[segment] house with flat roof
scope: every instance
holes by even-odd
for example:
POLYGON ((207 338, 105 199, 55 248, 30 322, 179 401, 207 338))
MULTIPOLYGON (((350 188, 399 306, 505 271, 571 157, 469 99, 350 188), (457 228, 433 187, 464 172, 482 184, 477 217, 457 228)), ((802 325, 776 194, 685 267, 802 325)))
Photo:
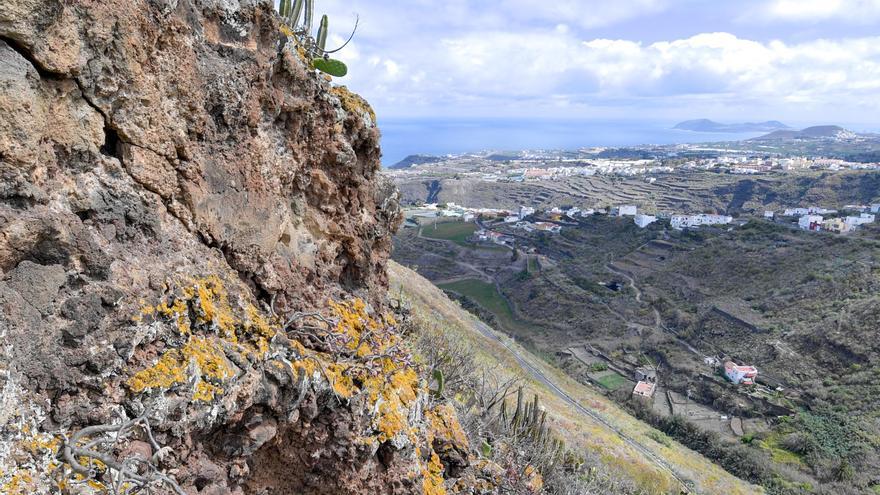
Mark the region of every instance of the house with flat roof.
POLYGON ((738 365, 732 361, 726 361, 724 367, 724 372, 726 377, 734 384, 753 385, 759 371, 753 366, 748 366, 738 365))
POLYGON ((800 218, 798 224, 800 228, 804 230, 817 231, 821 230, 822 223, 825 219, 821 216, 817 215, 805 215, 800 218))
POLYGON ((637 400, 649 404, 652 402, 654 394, 656 390, 656 384, 653 382, 639 381, 635 386, 632 392, 632 396, 637 400))
POLYGON ((641 228, 644 228, 653 223, 657 221, 657 217, 655 216, 640 214, 636 214, 634 217, 634 221, 637 226, 641 228))
POLYGON ((635 216, 637 213, 637 206, 633 205, 621 205, 616 208, 616 216, 635 216))

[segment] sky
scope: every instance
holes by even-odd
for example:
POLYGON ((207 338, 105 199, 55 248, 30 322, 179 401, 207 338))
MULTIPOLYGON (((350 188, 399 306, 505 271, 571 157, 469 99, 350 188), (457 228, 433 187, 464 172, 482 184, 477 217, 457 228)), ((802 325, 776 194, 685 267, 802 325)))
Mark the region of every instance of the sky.
POLYGON ((880 0, 555 0, 551 1, 495 0, 398 1, 384 0, 316 0, 316 12, 330 14, 330 49, 343 43, 358 14, 361 22, 353 42, 335 56, 349 65, 349 76, 335 80, 368 98, 382 119, 445 118, 499 118, 608 119, 674 121, 700 117, 729 122, 771 120, 810 124, 838 123, 877 128, 880 122, 880 0))

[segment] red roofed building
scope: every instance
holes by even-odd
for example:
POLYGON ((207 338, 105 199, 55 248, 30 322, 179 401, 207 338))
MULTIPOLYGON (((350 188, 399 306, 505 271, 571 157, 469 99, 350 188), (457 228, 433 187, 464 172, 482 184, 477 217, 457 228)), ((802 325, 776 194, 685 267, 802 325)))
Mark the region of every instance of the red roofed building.
POLYGON ((736 384, 753 385, 758 373, 757 369, 753 366, 744 366, 738 365, 731 361, 727 361, 724 366, 725 376, 732 382, 736 384))
POLYGON ((656 384, 652 382, 643 381, 639 381, 635 386, 632 393, 633 397, 637 400, 650 404, 652 401, 656 388, 656 384))

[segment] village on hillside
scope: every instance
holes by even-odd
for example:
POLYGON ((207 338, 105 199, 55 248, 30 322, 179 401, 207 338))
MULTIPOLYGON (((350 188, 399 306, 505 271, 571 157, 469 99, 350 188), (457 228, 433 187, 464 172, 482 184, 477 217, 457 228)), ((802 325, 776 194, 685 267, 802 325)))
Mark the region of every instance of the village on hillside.
MULTIPOLYGON (((427 204, 405 209, 406 226, 415 227, 451 222, 476 223, 473 241, 512 246, 514 241, 512 237, 492 229, 497 226, 506 226, 529 233, 540 232, 559 234, 563 228, 578 226, 578 221, 597 215, 632 218, 635 225, 645 228, 661 220, 668 221, 670 227, 675 230, 691 229, 709 226, 744 225, 750 218, 710 213, 692 214, 682 214, 662 212, 642 213, 636 205, 621 205, 603 208, 553 207, 548 210, 540 211, 533 207, 521 206, 515 210, 492 208, 477 208, 448 203, 444 204, 427 204)), ((846 205, 842 211, 816 206, 790 208, 778 213, 771 210, 765 211, 761 217, 765 220, 794 227, 795 223, 802 230, 846 234, 854 231, 864 225, 875 223, 880 204, 867 205, 846 205)))
POLYGON ((439 173, 455 173, 458 177, 488 182, 524 182, 561 181, 576 177, 608 176, 625 177, 645 176, 646 181, 657 180, 652 176, 680 171, 707 171, 738 175, 783 174, 815 170, 834 172, 861 170, 880 170, 880 163, 868 163, 854 162, 838 158, 801 156, 783 157, 767 157, 765 152, 717 148, 712 146, 687 144, 672 146, 623 149, 587 148, 576 151, 523 151, 507 156, 490 153, 472 153, 434 157, 429 163, 409 167, 389 170, 389 174, 400 179, 424 176, 434 176, 439 173), (627 158, 627 153, 632 153, 653 155, 649 158, 627 158))

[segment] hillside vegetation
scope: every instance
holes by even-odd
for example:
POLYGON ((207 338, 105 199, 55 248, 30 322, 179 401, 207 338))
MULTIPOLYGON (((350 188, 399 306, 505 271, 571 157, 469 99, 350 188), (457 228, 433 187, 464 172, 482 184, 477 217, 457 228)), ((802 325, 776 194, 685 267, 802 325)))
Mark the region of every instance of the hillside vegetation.
POLYGON ((580 448, 588 465, 592 465, 602 477, 619 480, 622 486, 633 487, 622 491, 599 492, 608 493, 677 493, 682 489, 680 478, 697 493, 713 494, 718 493, 741 494, 761 493, 760 489, 743 482, 692 451, 669 439, 658 442, 659 433, 631 416, 600 393, 573 380, 563 372, 550 366, 502 334, 495 332, 447 297, 434 285, 411 270, 390 262, 391 296, 399 298, 410 307, 415 316, 438 324, 444 333, 458 340, 473 352, 480 369, 491 370, 501 377, 518 379, 531 392, 537 393, 546 407, 553 425, 569 446, 580 448), (673 478, 668 470, 658 466, 643 452, 634 449, 614 429, 624 432, 638 445, 667 463, 680 479, 673 478), (580 413, 561 397, 554 386, 599 416, 606 424, 580 413), (550 382, 537 378, 535 372, 550 382))
POLYGON ((479 250, 441 245, 404 230, 395 237, 395 259, 415 266, 482 319, 515 337, 520 344, 583 383, 593 384, 646 421, 750 481, 765 485, 771 493, 857 494, 875 485, 878 471, 878 347, 876 343, 880 286, 880 245, 874 228, 849 236, 799 231, 786 225, 754 220, 729 230, 672 231, 662 222, 640 230, 629 219, 593 216, 565 229, 558 235, 517 233, 520 250, 535 249, 534 254, 478 255, 479 250), (629 400, 634 368, 645 365, 659 366, 660 387, 650 408, 639 408, 629 400), (725 380, 712 363, 729 359, 759 367, 759 387, 755 390, 739 389, 725 380), (440 261, 426 267, 428 258, 440 261))

